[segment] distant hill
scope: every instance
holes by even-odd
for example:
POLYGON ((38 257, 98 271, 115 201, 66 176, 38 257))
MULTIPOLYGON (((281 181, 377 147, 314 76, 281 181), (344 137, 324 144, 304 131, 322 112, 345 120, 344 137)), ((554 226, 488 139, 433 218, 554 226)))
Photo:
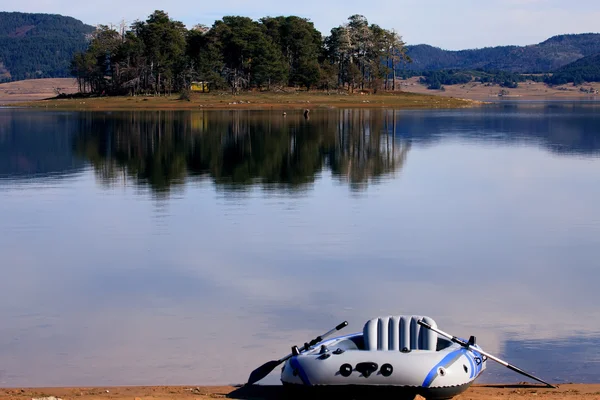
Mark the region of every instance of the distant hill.
POLYGON ((582 58, 559 69, 554 73, 550 79, 549 83, 558 84, 558 85, 572 82, 578 84, 585 82, 600 82, 600 53, 594 55, 582 58))
POLYGON ((94 31, 94 27, 87 25, 76 19, 59 15, 10 12, 0 12, 0 82, 33 78, 66 77, 70 76, 69 68, 73 53, 86 49, 86 35, 94 31))
MULTIPOLYGON (((71 17, 52 14, 39 14, 12 12, 0 12, 0 82, 37 78, 49 78, 70 77, 70 64, 74 53, 85 50, 87 43, 86 36, 95 31, 93 27, 71 17)), ((418 75, 424 71, 457 70, 473 71, 477 70, 510 72, 515 73, 543 73, 554 72, 580 59, 600 53, 600 33, 587 33, 555 36, 541 43, 527 46, 503 46, 469 50, 449 51, 423 44, 407 46, 408 54, 414 61, 403 68, 418 75)), ((563 71, 565 78, 573 71, 563 71)), ((593 68, 587 65, 584 69, 592 72, 593 68)), ((582 68, 579 64, 573 68, 582 68)))
POLYGON ((594 33, 556 36, 536 45, 522 46, 503 46, 478 49, 455 51, 449 51, 427 45, 420 45, 408 46, 408 54, 414 62, 406 66, 407 70, 426 71, 449 69, 475 70, 473 69, 496 70, 521 73, 537 73, 552 72, 583 57, 600 53, 600 34, 594 33))

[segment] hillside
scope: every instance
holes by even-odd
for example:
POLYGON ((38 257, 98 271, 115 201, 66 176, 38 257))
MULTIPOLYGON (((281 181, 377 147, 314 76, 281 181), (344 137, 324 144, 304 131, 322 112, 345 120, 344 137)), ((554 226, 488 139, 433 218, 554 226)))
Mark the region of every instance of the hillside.
POLYGON ((559 85, 572 82, 578 84, 585 82, 596 82, 600 81, 600 53, 594 55, 582 58, 557 70, 550 79, 550 83, 559 85))
MULTIPOLYGON (((455 70, 470 71, 482 70, 489 71, 503 71, 509 73, 539 73, 560 72, 552 83, 577 82, 584 80, 597 80, 594 58, 587 61, 590 65, 578 64, 564 70, 570 64, 583 58, 600 54, 600 33, 588 33, 555 36, 541 43, 527 46, 503 46, 455 51, 449 51, 423 44, 407 46, 408 54, 414 62, 398 66, 405 71, 398 71, 404 76, 422 75, 425 71, 455 70)), ((39 78, 51 78, 70 77, 70 66, 74 53, 85 50, 88 42, 86 38, 95 28, 71 17, 51 14, 36 14, 13 12, 0 12, 0 82, 39 78)))
POLYGON ((70 63, 74 53, 86 49, 86 35, 93 31, 94 27, 84 24, 80 21, 73 18, 58 15, 11 12, 0 12, 0 82, 33 78, 62 77, 70 77, 70 63))
POLYGON ((600 53, 600 34, 591 33, 587 34, 562 35, 553 37, 541 43, 527 46, 504 46, 456 51, 449 51, 427 45, 408 46, 408 54, 414 62, 407 65, 405 69, 420 71, 448 69, 473 69, 496 70, 523 73, 531 73, 552 72, 583 57, 600 53))

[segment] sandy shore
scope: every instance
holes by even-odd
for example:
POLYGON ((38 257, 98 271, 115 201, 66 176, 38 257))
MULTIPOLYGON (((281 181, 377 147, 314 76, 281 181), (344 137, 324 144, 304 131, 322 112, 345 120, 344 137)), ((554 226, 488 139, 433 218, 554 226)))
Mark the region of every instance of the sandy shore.
MULTIPOLYGON (((35 388, 22 388, 0 389, 0 399, 34 399, 53 396, 66 400, 71 399, 94 400, 106 399, 121 400, 206 399, 222 398, 243 399, 281 399, 286 398, 281 386, 268 386, 264 387, 254 386, 249 388, 225 386, 204 387, 190 386, 142 386, 137 387, 35 388)), ((476 385, 454 399, 466 400, 501 399, 506 400, 517 399, 556 400, 577 399, 600 400, 600 384, 569 384, 561 385, 557 390, 534 385, 516 384, 514 385, 476 385)), ((416 400, 423 399, 417 395, 416 400)))

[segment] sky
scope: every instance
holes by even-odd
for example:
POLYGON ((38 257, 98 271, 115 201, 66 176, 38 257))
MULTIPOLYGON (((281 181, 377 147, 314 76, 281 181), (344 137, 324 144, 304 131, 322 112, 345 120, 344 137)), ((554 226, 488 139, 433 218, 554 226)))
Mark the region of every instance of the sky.
POLYGON ((210 25, 225 15, 243 15, 257 19, 264 16, 295 15, 307 18, 314 22, 317 29, 326 35, 334 27, 345 23, 349 15, 360 14, 366 16, 370 23, 376 23, 387 29, 395 29, 409 45, 424 43, 451 50, 502 45, 524 45, 538 43, 556 34, 600 32, 600 2, 596 0, 375 0, 368 1, 346 0, 305 0, 301 1, 259 0, 250 1, 236 0, 203 1, 175 0, 167 2, 159 0, 105 0, 100 3, 66 0, 26 0, 14 1, 2 0, 5 4, 0 10, 9 11, 55 13, 74 17, 92 25, 118 23, 124 19, 128 24, 138 19, 144 19, 156 9, 164 10, 173 18, 183 22, 189 27, 198 24, 210 25))

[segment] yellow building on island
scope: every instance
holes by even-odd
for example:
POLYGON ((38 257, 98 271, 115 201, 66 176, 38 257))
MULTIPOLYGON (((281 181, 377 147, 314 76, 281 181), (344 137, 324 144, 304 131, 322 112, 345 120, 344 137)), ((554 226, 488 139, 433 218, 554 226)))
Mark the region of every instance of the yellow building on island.
POLYGON ((209 92, 209 83, 206 81, 194 81, 192 82, 191 83, 190 90, 193 92, 200 92, 205 93, 209 92))

